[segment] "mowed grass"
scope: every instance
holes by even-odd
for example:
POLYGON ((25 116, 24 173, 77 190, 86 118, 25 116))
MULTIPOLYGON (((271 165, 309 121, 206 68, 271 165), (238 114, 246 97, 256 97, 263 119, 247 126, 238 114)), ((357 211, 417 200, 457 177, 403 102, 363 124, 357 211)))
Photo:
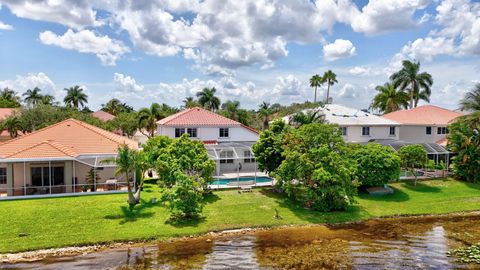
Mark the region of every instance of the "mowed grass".
POLYGON ((147 185, 142 195, 144 201, 131 212, 127 209, 126 194, 100 195, 8 201, 0 201, 0 252, 4 253, 55 247, 82 245, 120 241, 156 239, 164 239, 177 236, 201 234, 210 231, 247 227, 272 226, 291 224, 335 223, 361 220, 374 217, 415 214, 437 214, 464 211, 480 210, 480 185, 465 183, 453 180, 433 180, 418 183, 417 187, 404 183, 396 183, 391 185, 395 190, 395 194, 384 196, 373 196, 361 193, 357 199, 357 203, 344 212, 323 213, 307 210, 283 196, 274 193, 266 189, 256 189, 252 192, 240 194, 236 191, 217 191, 206 199, 203 220, 181 224, 172 224, 167 222, 169 213, 160 203, 150 204, 150 198, 159 196, 157 187, 153 184, 147 185), (274 219, 275 209, 279 211, 283 219, 274 219))

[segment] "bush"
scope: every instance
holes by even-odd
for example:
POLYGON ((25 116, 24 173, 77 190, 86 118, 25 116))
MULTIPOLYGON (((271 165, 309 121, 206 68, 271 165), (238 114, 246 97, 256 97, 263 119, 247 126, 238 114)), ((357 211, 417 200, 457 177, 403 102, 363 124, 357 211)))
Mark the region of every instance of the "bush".
POLYGON ((400 175, 400 159, 397 153, 389 147, 373 143, 369 143, 369 144, 359 147, 353 151, 353 158, 357 164, 357 176, 362 186, 381 186, 389 182, 389 181, 398 180, 400 175))
POLYGON ((356 166, 353 160, 345 157, 348 150, 339 132, 338 127, 326 124, 308 124, 302 126, 298 129, 292 130, 285 135, 284 146, 284 154, 285 158, 274 174, 278 181, 279 187, 285 191, 288 196, 301 203, 305 206, 320 211, 326 211, 343 210, 350 204, 354 202, 354 197, 358 183, 355 179, 356 166))
POLYGON ((203 206, 202 201, 203 197, 201 192, 199 192, 200 188, 198 182, 194 181, 189 177, 181 173, 176 173, 177 180, 171 188, 163 189, 161 200, 166 203, 167 206, 171 213, 170 220, 188 220, 200 217, 203 206))

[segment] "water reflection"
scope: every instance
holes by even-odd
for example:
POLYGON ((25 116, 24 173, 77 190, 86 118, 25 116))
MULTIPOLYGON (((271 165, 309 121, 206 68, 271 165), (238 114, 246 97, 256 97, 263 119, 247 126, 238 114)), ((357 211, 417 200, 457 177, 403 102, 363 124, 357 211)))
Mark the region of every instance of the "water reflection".
POLYGON ((420 269, 454 269, 475 267, 456 263, 453 259, 446 256, 447 251, 462 245, 480 242, 480 215, 433 218, 429 217, 421 218, 404 218, 375 220, 356 224, 329 226, 318 226, 299 228, 285 228, 233 236, 220 236, 212 239, 200 238, 183 240, 127 249, 110 250, 86 255, 50 259, 30 264, 0 265, 0 268, 29 269, 420 269))

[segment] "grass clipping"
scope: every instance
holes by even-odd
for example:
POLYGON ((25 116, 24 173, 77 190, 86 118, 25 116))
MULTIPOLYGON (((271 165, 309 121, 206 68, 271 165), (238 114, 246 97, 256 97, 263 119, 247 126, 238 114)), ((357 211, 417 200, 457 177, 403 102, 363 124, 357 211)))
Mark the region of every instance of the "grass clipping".
POLYGON ((479 244, 468 246, 470 247, 461 248, 448 252, 448 255, 453 255, 457 257, 459 262, 466 263, 473 263, 480 264, 480 242, 479 244))

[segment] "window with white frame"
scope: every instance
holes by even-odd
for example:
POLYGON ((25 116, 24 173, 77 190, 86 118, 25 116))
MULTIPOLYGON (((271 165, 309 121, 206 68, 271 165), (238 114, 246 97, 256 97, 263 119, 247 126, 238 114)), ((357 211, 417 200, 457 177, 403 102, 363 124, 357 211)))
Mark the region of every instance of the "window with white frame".
POLYGON ((220 153, 220 162, 221 164, 230 163, 228 164, 233 163, 234 159, 233 160, 234 154, 234 152, 232 151, 223 151, 221 152, 220 153))
POLYGON ((193 138, 197 138, 197 128, 175 128, 175 137, 177 138, 181 137, 185 133, 189 135, 189 137, 193 138))
POLYGON ((190 135, 188 136, 192 138, 197 138, 197 128, 187 128, 186 133, 190 135))
POLYGON ((432 127, 431 126, 427 126, 426 129, 426 133, 427 135, 431 135, 432 133, 432 127))
POLYGON ((175 128, 175 137, 178 138, 182 136, 185 132, 185 128, 175 128))
POLYGON ((395 136, 396 134, 396 127, 394 126, 390 126, 389 133, 390 136, 395 136))
POLYGON ((341 127, 342 136, 347 136, 347 127, 341 127))
POLYGON ((370 136, 370 127, 362 127, 362 136, 370 136))
POLYGON ((220 128, 219 131, 219 137, 222 138, 228 138, 229 136, 229 128, 220 128))
POLYGON ((448 133, 448 129, 445 127, 438 127, 437 130, 437 134, 446 134, 448 133))
POLYGON ((255 161, 255 159, 254 159, 250 150, 245 150, 244 153, 244 163, 254 163, 255 161))
POLYGON ((7 169, 5 168, 0 168, 0 184, 6 184, 7 182, 7 169))

